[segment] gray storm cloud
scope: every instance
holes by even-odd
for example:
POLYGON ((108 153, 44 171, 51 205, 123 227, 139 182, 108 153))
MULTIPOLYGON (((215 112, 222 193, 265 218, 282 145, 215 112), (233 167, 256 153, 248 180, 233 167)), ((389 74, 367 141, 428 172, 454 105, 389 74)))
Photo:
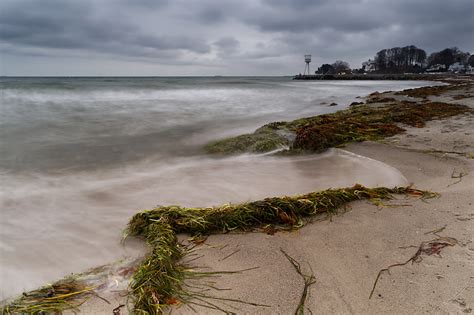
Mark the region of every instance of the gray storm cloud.
POLYGON ((352 0, 331 1, 327 0, 228 0, 176 1, 166 0, 94 0, 73 1, 69 0, 5 0, 0 3, 1 72, 8 75, 23 74, 41 75, 48 74, 38 70, 40 64, 47 64, 52 73, 58 74, 67 69, 78 74, 97 74, 80 72, 87 60, 94 68, 112 75, 110 68, 100 67, 105 61, 115 69, 133 69, 136 74, 150 75, 145 69, 167 74, 233 74, 244 75, 293 74, 299 70, 301 55, 308 52, 313 54, 315 62, 331 62, 337 59, 348 60, 354 68, 381 49, 404 45, 414 44, 430 52, 452 46, 457 46, 466 51, 473 52, 474 1, 470 0, 352 0))

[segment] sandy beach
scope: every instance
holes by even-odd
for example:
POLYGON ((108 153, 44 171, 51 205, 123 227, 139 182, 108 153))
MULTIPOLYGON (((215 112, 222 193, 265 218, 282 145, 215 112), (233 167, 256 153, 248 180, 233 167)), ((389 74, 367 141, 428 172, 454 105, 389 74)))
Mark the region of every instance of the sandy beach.
MULTIPOLYGON (((445 119, 429 121, 424 128, 404 126, 404 133, 376 142, 351 143, 342 148, 332 150, 344 155, 356 154, 382 163, 397 170, 413 187, 438 193, 440 197, 426 200, 404 196, 386 202, 360 201, 351 203, 344 213, 327 218, 318 217, 300 229, 267 234, 258 232, 211 235, 193 251, 192 256, 185 257, 196 270, 213 271, 232 271, 256 268, 248 271, 200 279, 189 283, 198 286, 203 284, 226 290, 211 289, 205 293, 215 298, 207 299, 207 307, 196 305, 206 303, 195 299, 195 304, 184 304, 178 301, 168 308, 172 314, 218 314, 226 311, 241 314, 295 314, 303 291, 304 282, 282 250, 300 264, 304 275, 314 274, 315 283, 310 286, 304 309, 309 314, 417 314, 421 313, 452 314, 471 313, 474 306, 474 161, 474 114, 468 113, 445 119), (390 268, 390 272, 382 272, 371 299, 368 299, 379 271, 391 265, 406 262, 416 254, 422 243, 439 238, 449 238, 453 243, 431 254, 422 254, 413 262, 390 268), (239 300, 245 303, 226 301, 221 299, 239 300)), ((90 297, 80 308, 82 314, 112 314, 128 314, 127 307, 116 308, 127 303, 126 284, 133 269, 134 263, 122 262, 123 266, 103 270, 99 295, 90 297)), ((426 97, 429 101, 462 104, 474 108, 474 90, 472 81, 465 86, 426 97)), ((424 99, 387 92, 376 96, 420 102, 424 99)), ((308 191, 327 189, 324 183, 308 184, 308 191)), ((371 106, 380 106, 378 102, 371 102, 371 106)), ((181 240, 186 241, 187 236, 180 235, 181 240)))
MULTIPOLYGON (((290 314, 296 309, 303 286, 302 280, 278 249, 283 249, 300 262, 307 273, 314 272, 316 283, 312 286, 307 306, 313 313, 365 314, 436 313, 448 314, 469 312, 473 304, 474 277, 473 246, 473 192, 474 182, 470 176, 465 176, 461 182, 451 178, 453 170, 472 173, 474 165, 472 161, 448 157, 433 156, 376 143, 365 143, 348 146, 347 150, 383 161, 398 168, 415 186, 441 193, 441 198, 427 202, 402 198, 380 208, 367 202, 352 203, 350 211, 329 221, 315 222, 295 232, 287 233, 278 233, 272 236, 263 234, 225 235, 211 236, 206 243, 210 245, 228 244, 224 251, 204 246, 201 252, 204 256, 198 263, 214 270, 235 270, 258 266, 257 270, 216 280, 217 287, 231 287, 231 292, 219 295, 270 305, 272 308, 258 308, 239 305, 237 313, 290 314), (378 270, 395 263, 404 262, 414 254, 421 242, 437 237, 429 232, 443 227, 447 227, 439 235, 456 238, 460 244, 442 252, 440 256, 423 257, 421 262, 395 268, 381 277, 372 300, 368 298, 378 270), (225 260, 221 260, 235 249, 240 251, 225 260)), ((190 311, 184 309, 181 313, 185 314, 190 311)), ((209 312, 201 309, 204 314, 209 312)), ((413 148, 417 147, 414 141, 413 148)))

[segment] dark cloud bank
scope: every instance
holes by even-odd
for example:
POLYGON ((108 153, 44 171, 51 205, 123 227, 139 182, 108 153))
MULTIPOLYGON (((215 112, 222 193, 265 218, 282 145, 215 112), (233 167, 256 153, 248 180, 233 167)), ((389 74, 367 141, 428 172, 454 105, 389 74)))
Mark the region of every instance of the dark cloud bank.
POLYGON ((291 74, 301 71, 303 53, 313 53, 315 63, 330 62, 343 58, 356 68, 364 60, 372 56, 380 49, 413 44, 430 52, 457 45, 464 51, 474 52, 474 0, 338 0, 259 0, 202 0, 198 1, 172 0, 3 0, 0 4, 1 73, 9 75, 96 75, 100 74, 117 75, 131 74, 138 75, 211 75, 215 74, 234 75, 258 75, 291 74))

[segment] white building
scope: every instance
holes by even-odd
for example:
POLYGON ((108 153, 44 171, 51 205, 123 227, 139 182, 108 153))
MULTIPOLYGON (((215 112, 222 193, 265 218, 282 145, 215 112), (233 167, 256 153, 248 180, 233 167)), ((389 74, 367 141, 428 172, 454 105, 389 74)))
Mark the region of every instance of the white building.
POLYGON ((363 68, 365 72, 372 72, 376 70, 376 64, 374 60, 369 59, 368 61, 362 63, 362 68, 363 68))
POLYGON ((446 71, 446 66, 441 64, 436 64, 430 67, 431 68, 426 69, 426 72, 442 72, 446 71))
POLYGON ((456 73, 463 72, 464 72, 468 69, 465 68, 467 67, 462 64, 458 62, 455 63, 449 66, 448 71, 456 73))

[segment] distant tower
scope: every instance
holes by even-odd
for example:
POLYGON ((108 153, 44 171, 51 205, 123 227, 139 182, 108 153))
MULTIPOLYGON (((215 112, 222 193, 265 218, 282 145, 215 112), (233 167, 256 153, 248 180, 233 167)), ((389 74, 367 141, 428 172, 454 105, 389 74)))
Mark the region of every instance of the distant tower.
POLYGON ((311 55, 304 55, 305 59, 305 64, 306 62, 304 73, 302 74, 307 75, 305 74, 309 75, 311 74, 310 71, 310 65, 311 59, 311 55))

